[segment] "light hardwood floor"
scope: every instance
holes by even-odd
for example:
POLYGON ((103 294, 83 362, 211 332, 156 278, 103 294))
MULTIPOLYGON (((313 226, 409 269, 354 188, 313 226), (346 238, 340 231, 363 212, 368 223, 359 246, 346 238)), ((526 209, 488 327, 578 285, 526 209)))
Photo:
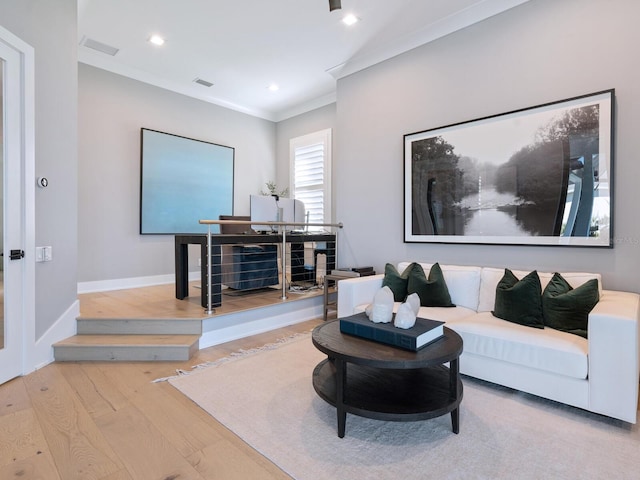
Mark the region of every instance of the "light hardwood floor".
MULTIPOLYGON (((200 304, 201 289, 197 288, 199 282, 189 282, 189 296, 182 300, 175 299, 175 284, 169 284, 133 289, 88 293, 79 295, 81 317, 99 318, 172 318, 176 319, 185 318, 208 318, 200 304)), ((305 293, 288 293, 286 299, 282 299, 282 292, 280 288, 268 288, 242 295, 232 295, 223 290, 222 305, 215 308, 214 316, 263 307, 272 304, 292 302, 305 298, 323 295, 322 289, 311 290, 305 293)))
POLYGON ((152 383, 153 379, 173 375, 176 369, 187 369, 196 364, 224 357, 237 350, 258 347, 294 333, 308 332, 323 320, 318 319, 201 350, 189 362, 125 363, 85 362, 51 364, 29 375, 12 380, 0 387, 0 479, 121 480, 281 479, 290 477, 228 430, 166 382, 152 383))

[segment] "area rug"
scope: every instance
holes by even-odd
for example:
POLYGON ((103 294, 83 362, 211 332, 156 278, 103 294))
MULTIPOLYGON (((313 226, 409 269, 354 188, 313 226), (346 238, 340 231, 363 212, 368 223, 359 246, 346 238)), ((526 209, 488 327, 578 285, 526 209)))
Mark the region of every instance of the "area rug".
POLYGON ((311 380, 313 368, 324 356, 313 347, 308 334, 273 347, 237 356, 168 381, 246 442, 294 478, 301 480, 338 479, 596 479, 638 479, 640 474, 640 429, 635 426, 463 376, 464 392, 460 415, 460 434, 452 434, 450 415, 419 422, 385 422, 347 414, 346 435, 341 439, 337 437, 335 409, 316 396, 311 380))

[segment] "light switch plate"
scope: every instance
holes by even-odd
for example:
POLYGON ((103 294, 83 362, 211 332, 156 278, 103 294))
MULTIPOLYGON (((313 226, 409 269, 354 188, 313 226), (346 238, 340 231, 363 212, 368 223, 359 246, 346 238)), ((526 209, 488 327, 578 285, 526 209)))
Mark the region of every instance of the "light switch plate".
POLYGON ((35 257, 35 261, 38 262, 45 262, 52 261, 52 246, 45 246, 41 247, 36 247, 35 257))

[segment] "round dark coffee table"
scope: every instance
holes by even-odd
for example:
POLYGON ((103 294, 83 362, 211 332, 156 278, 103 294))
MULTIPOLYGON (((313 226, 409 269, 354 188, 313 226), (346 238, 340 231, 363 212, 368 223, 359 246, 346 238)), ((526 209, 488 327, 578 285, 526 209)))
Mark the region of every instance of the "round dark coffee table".
POLYGON ((453 433, 459 433, 459 407, 463 394, 463 386, 460 378, 458 360, 463 348, 461 336, 444 326, 444 336, 416 352, 409 351, 361 338, 341 333, 339 319, 318 325, 313 331, 312 338, 314 346, 329 357, 315 367, 313 374, 313 386, 319 397, 337 408, 338 436, 344 438, 347 413, 380 420, 399 421, 412 421, 428 419, 451 413, 453 433), (442 365, 449 362, 449 367, 442 365))

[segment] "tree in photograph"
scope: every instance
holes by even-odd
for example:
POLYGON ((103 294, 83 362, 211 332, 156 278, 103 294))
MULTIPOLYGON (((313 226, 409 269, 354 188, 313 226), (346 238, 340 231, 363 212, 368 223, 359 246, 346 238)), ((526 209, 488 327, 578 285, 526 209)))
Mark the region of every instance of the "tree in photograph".
MULTIPOLYGON (((530 210, 535 210, 535 215, 529 216, 525 228, 530 231, 543 235, 560 235, 570 173, 583 177, 583 171, 592 172, 598 168, 593 165, 594 152, 598 152, 599 124, 599 105, 568 109, 568 110, 539 129, 535 136, 535 143, 524 146, 499 168, 496 187, 499 192, 511 192, 524 203, 531 205, 530 210)), ((579 224, 588 226, 580 229, 585 236, 590 221, 592 197, 580 198, 579 224)), ((593 188, 593 175, 584 175, 583 184, 583 192, 590 192, 593 188)))
POLYGON ((569 138, 574 135, 585 136, 598 136, 599 130, 599 105, 592 105, 583 107, 566 110, 563 115, 558 118, 553 120, 536 132, 535 140, 537 144, 552 142, 558 140, 564 140, 569 138))
POLYGON ((412 142, 411 160, 412 170, 413 234, 456 234, 455 215, 455 205, 462 198, 462 173, 458 167, 459 156, 454 153, 454 146, 450 144, 440 136, 412 142))

